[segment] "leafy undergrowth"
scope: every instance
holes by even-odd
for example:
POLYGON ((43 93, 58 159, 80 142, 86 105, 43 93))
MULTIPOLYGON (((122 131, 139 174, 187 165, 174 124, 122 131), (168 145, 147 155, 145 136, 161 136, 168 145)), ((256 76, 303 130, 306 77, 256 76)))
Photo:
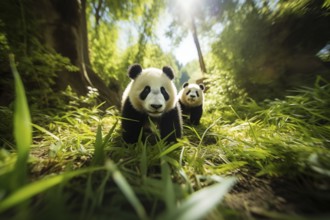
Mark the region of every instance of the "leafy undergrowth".
MULTIPOLYGON (((321 80, 316 83, 314 88, 303 88, 285 99, 258 103, 251 100, 242 105, 211 107, 207 102, 201 125, 194 127, 184 125, 184 138, 175 144, 167 146, 161 141, 154 143, 126 145, 120 139, 120 119, 118 111, 111 109, 102 112, 99 107, 89 108, 78 108, 72 105, 64 112, 43 114, 32 111, 33 143, 30 148, 22 145, 18 139, 28 137, 27 131, 20 131, 14 126, 16 145, 6 142, 0 152, 0 219, 174 219, 302 219, 330 217, 328 206, 330 199, 330 85, 321 80), (28 161, 20 156, 27 152, 31 152, 28 161)), ((13 115, 21 120, 27 117, 27 113, 12 112, 8 109, 1 109, 2 114, 13 115)))

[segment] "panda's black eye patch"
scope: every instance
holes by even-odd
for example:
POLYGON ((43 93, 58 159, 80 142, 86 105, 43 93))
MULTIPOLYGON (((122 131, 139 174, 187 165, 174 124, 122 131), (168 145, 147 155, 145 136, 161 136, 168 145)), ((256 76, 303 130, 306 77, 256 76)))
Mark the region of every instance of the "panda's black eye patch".
POLYGON ((199 92, 197 90, 196 93, 197 97, 199 97, 199 92))
POLYGON ((191 90, 188 90, 188 92, 186 92, 187 97, 190 93, 191 91, 191 90))
POLYGON ((150 86, 146 86, 140 94, 139 96, 141 100, 145 100, 148 95, 149 94, 151 90, 150 86))
POLYGON ((164 97, 164 98, 166 101, 169 100, 169 95, 164 87, 161 87, 161 92, 164 97))

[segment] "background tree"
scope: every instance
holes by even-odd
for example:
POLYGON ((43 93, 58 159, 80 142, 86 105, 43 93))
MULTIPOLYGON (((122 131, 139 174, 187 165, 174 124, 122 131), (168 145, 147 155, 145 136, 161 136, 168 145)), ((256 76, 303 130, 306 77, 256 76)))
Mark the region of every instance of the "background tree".
MULTIPOLYGON (((95 70, 90 59, 90 48, 97 49, 89 46, 92 41, 96 47, 98 38, 100 38, 98 27, 109 27, 114 34, 117 28, 112 28, 116 21, 140 17, 145 11, 151 11, 152 5, 152 1, 147 0, 143 1, 132 1, 128 2, 118 1, 96 1, 92 0, 72 1, 67 2, 63 0, 53 1, 39 0, 37 1, 15 1, 14 3, 10 1, 2 1, 1 6, 1 14, 0 19, 4 24, 1 30, 8 42, 8 48, 17 55, 17 60, 22 64, 19 66, 27 76, 25 80, 32 74, 42 75, 48 80, 39 80, 43 82, 42 88, 47 88, 53 91, 59 91, 63 90, 69 86, 79 95, 86 95, 88 91, 88 87, 93 87, 98 89, 101 101, 106 101, 105 107, 114 105, 118 107, 120 104, 120 91, 117 89, 110 89, 104 82, 100 76, 106 76, 111 68, 101 68, 99 61, 100 55, 91 54, 97 70, 104 69, 100 75, 96 74, 95 70), (50 71, 38 72, 26 69, 32 69, 39 65, 47 66, 52 62, 39 59, 39 63, 34 63, 35 55, 38 50, 38 56, 42 57, 48 54, 52 59, 54 72, 50 75, 50 71), (88 33, 94 37, 91 42, 88 39, 88 33), (29 64, 29 67, 24 67, 24 63, 29 64), (22 12, 17 16, 17 11, 22 12), (96 30, 93 34, 91 30, 96 30), (94 19, 95 22, 89 22, 94 19)), ((34 86, 29 87, 29 83, 27 83, 28 90, 37 90, 34 86)), ((106 55, 115 55, 109 50, 106 55)), ((146 26, 149 20, 144 20, 146 26)), ((112 45, 116 44, 115 37, 112 45)), ((116 57, 108 57, 109 60, 116 57)), ((52 93, 49 90, 47 94, 52 93)))
MULTIPOLYGON (((151 66, 160 68, 166 65, 170 65, 173 69, 175 73, 179 73, 179 69, 177 65, 177 62, 173 54, 169 53, 164 53, 160 46, 156 44, 148 43, 144 45, 143 53, 144 55, 139 62, 144 68, 151 67, 151 66)), ((122 89, 130 80, 127 76, 127 65, 130 64, 135 63, 137 58, 136 54, 138 54, 141 47, 139 43, 137 43, 125 49, 122 58, 121 68, 123 73, 121 80, 122 89)), ((179 85, 178 81, 181 76, 176 74, 175 79, 176 85, 179 85)))
POLYGON ((218 30, 217 25, 228 22, 229 18, 234 11, 238 4, 238 1, 226 0, 216 0, 194 1, 195 0, 187 1, 177 1, 169 0, 168 3, 169 10, 172 17, 172 21, 169 27, 167 34, 173 41, 176 44, 180 43, 183 38, 186 37, 189 32, 192 34, 199 59, 198 59, 202 77, 195 80, 198 83, 204 82, 205 77, 202 75, 205 73, 211 73, 207 71, 205 59, 205 54, 202 53, 202 49, 200 36, 202 36, 210 39, 215 36, 217 37, 220 33, 218 30))
POLYGON ((329 70, 317 54, 329 41, 330 37, 329 22, 330 24, 329 7, 325 5, 326 1, 279 1, 276 5, 264 0, 262 5, 256 1, 248 0, 238 8, 236 13, 232 15, 224 30, 213 45, 213 52, 217 57, 223 68, 232 72, 240 86, 246 89, 250 96, 256 99, 261 99, 275 97, 282 97, 287 89, 301 85, 305 85, 313 83, 317 74, 320 74, 326 77, 329 76, 329 70))
POLYGON ((196 24, 196 20, 204 11, 200 9, 204 4, 200 1, 175 1, 169 0, 169 10, 172 16, 172 22, 170 26, 170 30, 166 34, 172 38, 175 38, 176 43, 180 42, 183 37, 187 35, 188 32, 191 32, 194 41, 198 56, 200 69, 203 74, 207 72, 201 47, 198 36, 196 24), (179 27, 180 31, 175 30, 179 27))

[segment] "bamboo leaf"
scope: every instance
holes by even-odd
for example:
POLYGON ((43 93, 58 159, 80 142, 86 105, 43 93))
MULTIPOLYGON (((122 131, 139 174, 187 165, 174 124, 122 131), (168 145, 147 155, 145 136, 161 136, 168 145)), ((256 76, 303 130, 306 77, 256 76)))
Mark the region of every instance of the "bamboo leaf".
POLYGON ((9 187, 13 189, 17 188, 22 185, 26 182, 27 164, 30 146, 32 142, 32 130, 30 114, 26 97, 23 84, 20 77, 15 64, 14 55, 10 53, 9 57, 11 69, 13 73, 15 84, 15 92, 16 96, 15 100, 14 123, 14 136, 17 147, 17 159, 15 167, 12 174, 12 177, 9 182, 9 187))
POLYGON ((138 215, 140 219, 148 219, 144 208, 140 201, 138 199, 134 191, 125 178, 118 169, 115 164, 111 161, 107 161, 106 165, 107 169, 108 169, 112 172, 113 178, 117 185, 120 189, 127 199, 131 204, 134 208, 138 215))
POLYGON ((176 198, 174 190, 174 187, 171 178, 171 172, 170 168, 168 164, 164 159, 163 161, 162 159, 161 164, 162 181, 164 189, 164 194, 163 192, 165 202, 168 212, 172 212, 175 208, 176 198))
POLYGON ((231 188, 235 182, 235 178, 227 178, 222 182, 205 188, 194 193, 185 200, 177 209, 172 212, 168 212, 159 219, 163 220, 188 220, 201 219, 213 208, 221 201, 226 194, 231 188))
POLYGON ((113 125, 104 139, 102 145, 103 145, 102 148, 104 149, 106 145, 109 141, 112 136, 113 133, 118 123, 118 121, 117 119, 114 125, 113 125))
POLYGON ((139 143, 138 141, 138 146, 142 148, 141 156, 140 161, 140 168, 142 176, 144 179, 147 176, 148 164, 147 152, 146 147, 146 143, 144 143, 140 141, 139 143))
POLYGON ((104 169, 104 167, 96 167, 98 168, 93 168, 83 169, 75 171, 65 173, 60 175, 54 176, 40 180, 24 186, 18 189, 6 198, 0 202, 0 213, 14 206, 19 204, 24 201, 52 187, 70 179, 77 176, 87 173, 93 172, 104 169))
POLYGON ((163 151, 158 155, 157 155, 155 159, 158 159, 168 154, 173 151, 182 146, 182 143, 178 143, 171 145, 171 146, 163 151))
POLYGON ((105 157, 104 150, 104 149, 106 145, 109 141, 117 125, 118 121, 116 121, 114 125, 111 128, 106 136, 102 140, 102 132, 101 125, 98 125, 98 126, 94 148, 95 148, 94 154, 92 162, 93 165, 100 165, 104 164, 105 157))
POLYGON ((92 162, 92 165, 96 165, 101 164, 104 162, 104 153, 102 141, 102 131, 101 126, 99 123, 97 130, 95 143, 94 148, 94 154, 92 162))
POLYGON ((40 131, 45 133, 54 138, 55 140, 60 141, 60 138, 55 135, 42 127, 38 125, 32 123, 32 126, 37 129, 40 130, 40 131))
POLYGON ((19 74, 16 67, 13 54, 9 55, 11 69, 13 73, 15 82, 15 89, 16 97, 15 102, 14 125, 14 134, 15 140, 17 144, 18 152, 20 154, 27 154, 29 150, 30 146, 32 142, 32 132, 30 114, 26 97, 24 89, 24 86, 22 82, 19 74))

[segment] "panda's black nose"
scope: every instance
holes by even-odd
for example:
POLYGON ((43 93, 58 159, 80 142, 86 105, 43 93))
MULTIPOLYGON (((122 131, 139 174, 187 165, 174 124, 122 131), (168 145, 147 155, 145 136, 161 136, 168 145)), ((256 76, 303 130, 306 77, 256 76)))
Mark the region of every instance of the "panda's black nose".
POLYGON ((197 96, 193 95, 190 95, 191 98, 195 98, 197 96))
POLYGON ((160 104, 151 104, 151 107, 155 109, 156 110, 162 107, 162 105, 160 104))

